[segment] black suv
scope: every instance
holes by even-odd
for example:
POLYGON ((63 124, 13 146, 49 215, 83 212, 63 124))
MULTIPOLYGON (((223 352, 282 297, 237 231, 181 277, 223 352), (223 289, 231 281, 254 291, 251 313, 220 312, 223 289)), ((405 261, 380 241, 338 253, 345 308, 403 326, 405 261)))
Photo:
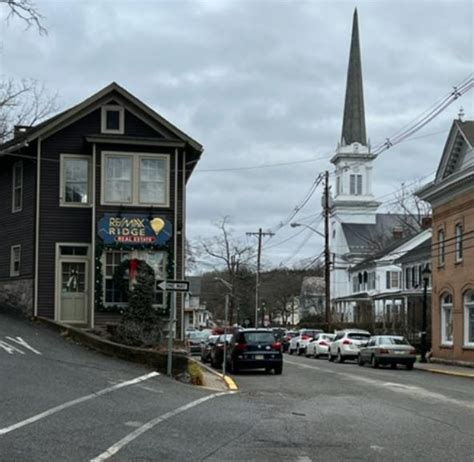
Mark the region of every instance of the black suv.
POLYGON ((271 329, 243 329, 235 332, 230 343, 227 355, 230 372, 236 372, 242 369, 257 369, 261 368, 269 372, 273 369, 277 375, 282 373, 283 363, 282 346, 280 342, 276 340, 271 329))

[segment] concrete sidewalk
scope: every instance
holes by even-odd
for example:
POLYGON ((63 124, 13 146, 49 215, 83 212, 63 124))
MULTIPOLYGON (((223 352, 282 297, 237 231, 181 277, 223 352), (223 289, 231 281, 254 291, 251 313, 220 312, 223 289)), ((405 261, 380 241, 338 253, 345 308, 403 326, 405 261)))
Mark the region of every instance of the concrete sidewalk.
POLYGON ((422 363, 416 362, 414 365, 414 369, 428 372, 453 376, 463 377, 468 378, 474 379, 474 368, 454 366, 442 364, 434 363, 422 363))

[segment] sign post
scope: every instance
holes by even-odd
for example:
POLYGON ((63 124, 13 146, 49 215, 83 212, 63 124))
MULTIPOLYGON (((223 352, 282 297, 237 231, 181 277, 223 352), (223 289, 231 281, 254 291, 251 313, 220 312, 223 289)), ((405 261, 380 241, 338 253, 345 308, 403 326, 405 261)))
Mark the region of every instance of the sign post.
POLYGON ((157 283, 157 289, 163 290, 163 294, 164 306, 166 306, 168 292, 171 292, 169 323, 168 347, 167 368, 167 375, 171 377, 172 375, 172 356, 173 342, 176 320, 176 292, 189 292, 189 281, 183 280, 164 280, 157 283))

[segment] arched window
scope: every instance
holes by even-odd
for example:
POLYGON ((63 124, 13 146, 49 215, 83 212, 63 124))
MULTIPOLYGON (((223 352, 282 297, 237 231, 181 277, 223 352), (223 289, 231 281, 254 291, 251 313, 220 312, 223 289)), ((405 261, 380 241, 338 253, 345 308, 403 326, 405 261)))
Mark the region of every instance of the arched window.
POLYGON ((442 295, 441 304, 441 340, 442 344, 452 345, 453 341, 453 302, 452 295, 448 294, 442 295))
POLYGON ((463 343, 470 345, 474 345, 474 290, 469 290, 464 297, 464 309, 465 315, 464 319, 465 329, 465 342, 463 343))

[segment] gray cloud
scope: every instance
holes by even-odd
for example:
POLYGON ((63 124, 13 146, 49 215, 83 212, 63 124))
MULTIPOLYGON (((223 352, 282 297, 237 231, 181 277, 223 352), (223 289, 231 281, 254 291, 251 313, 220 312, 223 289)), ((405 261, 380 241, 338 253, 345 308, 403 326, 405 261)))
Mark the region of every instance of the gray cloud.
MULTIPOLYGON (((326 157, 334 150, 340 137, 353 8, 353 1, 118 1, 36 1, 44 14, 50 34, 44 38, 14 22, 1 25, 2 52, 0 58, 2 73, 16 77, 33 77, 45 82, 48 88, 59 91, 65 107, 75 104, 114 79, 205 146, 205 153, 189 183, 188 198, 188 234, 192 238, 213 233, 212 222, 225 215, 232 215, 235 231, 244 238, 245 231, 276 227, 303 198, 318 173, 332 167, 327 160, 261 169, 220 172, 204 172, 210 169, 249 166, 326 157)), ((451 87, 471 72, 473 64, 473 3, 469 0, 385 1, 358 3, 368 135, 373 145, 382 142, 450 91, 451 87)), ((469 119, 473 117, 474 101, 471 91, 415 136, 423 136, 395 147, 379 156, 375 163, 374 187, 376 196, 384 195, 436 169, 450 124, 462 103, 469 119)), ((313 236, 295 257, 295 252, 307 236, 303 233, 288 242, 265 250, 266 262, 273 264, 319 254, 321 247, 319 237, 313 236)), ((301 213, 305 216, 320 212, 320 194, 319 190, 301 213)), ((277 243, 294 235, 295 229, 283 228, 270 242, 277 243)))

